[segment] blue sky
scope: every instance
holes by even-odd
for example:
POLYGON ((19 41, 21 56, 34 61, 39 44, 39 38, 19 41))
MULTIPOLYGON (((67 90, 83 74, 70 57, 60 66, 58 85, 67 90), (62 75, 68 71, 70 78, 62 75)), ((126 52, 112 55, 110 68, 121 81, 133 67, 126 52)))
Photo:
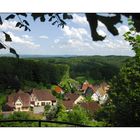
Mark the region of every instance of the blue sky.
MULTIPOLYGON (((53 26, 49 22, 45 22, 43 23, 38 20, 34 21, 29 15, 27 19, 29 21, 30 25, 31 32, 26 31, 26 32, 22 29, 16 28, 14 27, 16 23, 14 20, 9 21, 5 21, 3 25, 1 27, 0 25, 0 30, 8 32, 11 36, 13 41, 11 43, 7 43, 7 45, 12 47, 15 48, 18 54, 25 54, 46 55, 126 55, 133 56, 134 54, 128 42, 124 41, 124 39, 122 35, 129 29, 127 24, 127 20, 124 16, 123 18, 122 16, 123 24, 117 24, 116 27, 118 28, 120 35, 115 37, 107 31, 106 27, 100 22, 99 23, 98 32, 102 35, 107 35, 106 39, 103 41, 95 41, 97 42, 92 41, 92 39, 90 35, 90 31, 88 23, 84 14, 73 14, 73 20, 67 20, 67 25, 62 29, 61 27, 53 26)), ((3 54, 8 53, 8 50, 0 50, 0 53, 3 54)), ((1 32, 0 38, 4 41, 4 37, 1 32)), ((1 13, 2 17, 6 15, 1 13)))

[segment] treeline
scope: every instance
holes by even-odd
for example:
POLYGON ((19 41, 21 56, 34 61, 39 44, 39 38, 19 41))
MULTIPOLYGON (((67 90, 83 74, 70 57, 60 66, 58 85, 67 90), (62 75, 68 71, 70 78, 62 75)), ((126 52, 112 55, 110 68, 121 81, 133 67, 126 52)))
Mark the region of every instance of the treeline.
POLYGON ((82 56, 84 57, 80 57, 58 58, 37 58, 23 59, 19 59, 8 57, 1 57, 0 60, 0 88, 8 89, 9 88, 20 88, 20 87, 25 85, 26 84, 32 85, 33 87, 38 85, 39 84, 50 86, 54 84, 58 84, 63 80, 61 79, 65 79, 69 77, 76 80, 80 82, 86 80, 104 80, 109 81, 115 74, 116 76, 119 71, 119 70, 122 65, 129 57, 119 56, 91 56, 87 57, 82 56))
POLYGON ((65 57, 47 58, 36 58, 32 59, 32 58, 30 59, 38 61, 40 62, 58 64, 65 64, 69 66, 70 68, 70 77, 77 80, 85 79, 94 80, 106 80, 106 81, 110 80, 113 76, 118 74, 119 70, 123 64, 124 63, 125 63, 127 59, 131 59, 130 57, 126 56, 78 56, 80 57, 76 56, 78 57, 65 57))
POLYGON ((21 86, 21 85, 25 83, 25 81, 29 81, 32 83, 37 83, 37 84, 41 83, 45 85, 54 84, 58 84, 66 73, 68 73, 69 68, 67 65, 48 63, 32 61, 33 60, 27 60, 21 59, 19 60, 15 58, 2 57, 1 59, 0 57, 0 88, 6 88, 4 89, 11 88, 17 88, 21 86))

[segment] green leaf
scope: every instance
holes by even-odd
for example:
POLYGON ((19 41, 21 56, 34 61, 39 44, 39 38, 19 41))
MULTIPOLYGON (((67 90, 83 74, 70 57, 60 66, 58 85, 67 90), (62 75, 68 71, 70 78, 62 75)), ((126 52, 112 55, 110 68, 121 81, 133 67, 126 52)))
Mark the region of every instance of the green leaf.
POLYGON ((10 41, 11 43, 12 40, 9 34, 8 34, 4 32, 3 32, 5 35, 5 41, 10 41))
POLYGON ((140 42, 140 35, 137 35, 136 38, 137 41, 140 42))
POLYGON ((10 53, 14 54, 18 59, 19 57, 20 56, 16 53, 15 49, 11 48, 10 49, 10 53))
POLYGON ((4 24, 3 23, 0 15, 0 25, 4 24))
POLYGON ((9 15, 9 16, 4 19, 7 20, 15 18, 15 16, 16 15, 13 14, 9 15))
POLYGON ((0 49, 6 49, 6 48, 1 42, 0 45, 0 49))

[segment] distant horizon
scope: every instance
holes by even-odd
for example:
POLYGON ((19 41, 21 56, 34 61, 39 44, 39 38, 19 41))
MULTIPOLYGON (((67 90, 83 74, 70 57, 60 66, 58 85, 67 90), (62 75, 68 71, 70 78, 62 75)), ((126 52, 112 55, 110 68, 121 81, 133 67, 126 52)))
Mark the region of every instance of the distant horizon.
MULTIPOLYGON (((59 55, 49 55, 45 54, 47 55, 43 54, 19 54, 20 58, 29 57, 35 57, 33 56, 40 57, 86 57, 99 56, 106 57, 111 56, 115 56, 118 57, 116 56, 120 57, 118 56, 122 57, 120 56, 128 57, 132 57, 134 56, 126 55, 71 55, 67 54, 61 55, 63 54, 59 55)), ((4 56, 9 57, 16 57, 14 55, 10 54, 0 54, 0 57, 6 57, 4 56)))

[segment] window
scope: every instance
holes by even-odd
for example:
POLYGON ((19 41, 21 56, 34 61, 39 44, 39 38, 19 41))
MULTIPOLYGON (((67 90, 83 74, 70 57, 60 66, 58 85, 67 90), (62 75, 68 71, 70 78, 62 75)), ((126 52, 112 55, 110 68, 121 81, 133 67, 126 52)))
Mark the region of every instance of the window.
POLYGON ((41 105, 44 106, 45 106, 45 102, 41 102, 41 105))

